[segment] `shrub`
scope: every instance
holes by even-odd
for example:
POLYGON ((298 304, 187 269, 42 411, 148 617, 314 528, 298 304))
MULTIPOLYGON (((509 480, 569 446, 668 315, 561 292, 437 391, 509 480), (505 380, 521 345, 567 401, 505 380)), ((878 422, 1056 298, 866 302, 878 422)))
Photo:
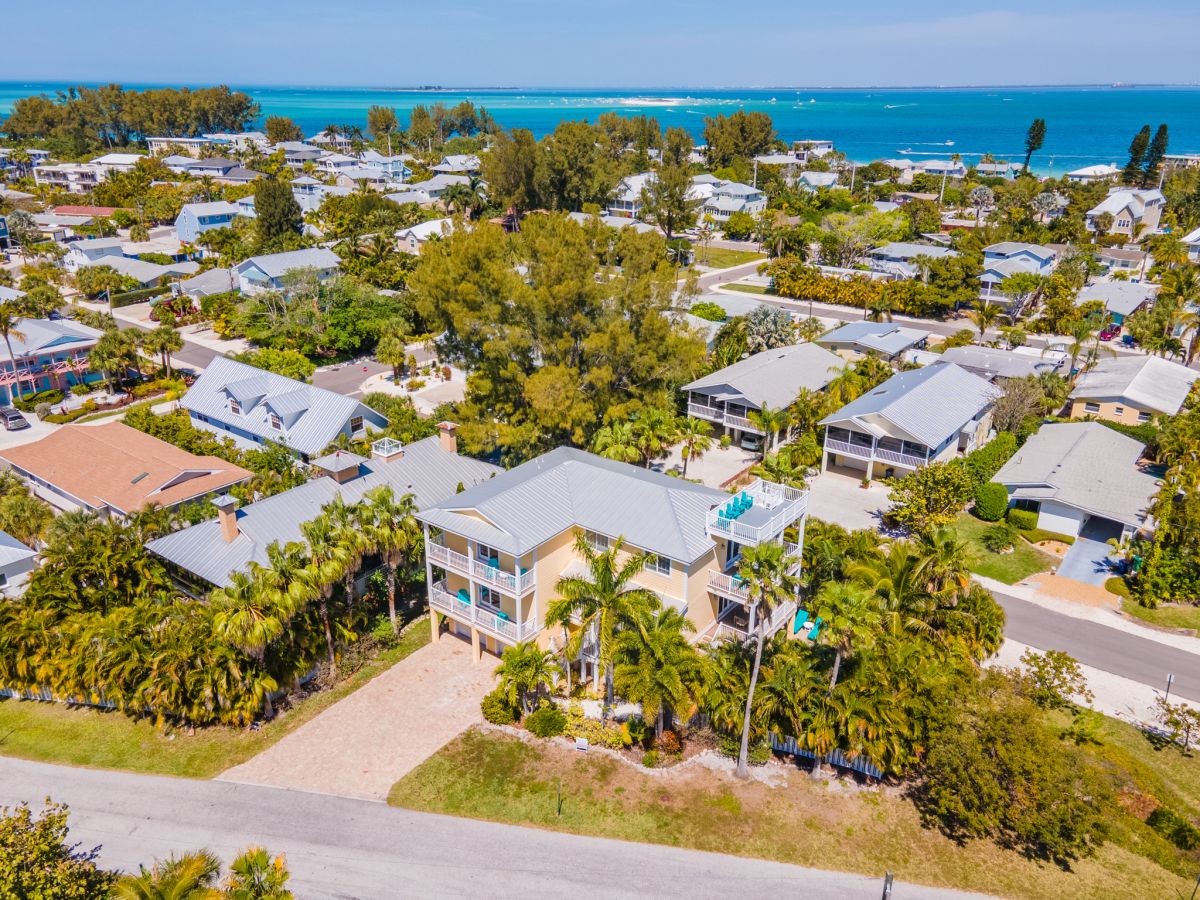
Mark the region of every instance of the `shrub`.
POLYGON ((731 437, 727 434, 722 434, 719 439, 719 445, 721 449, 726 449, 731 446, 732 442, 731 437))
POLYGON ((39 402, 35 408, 35 412, 39 419, 45 419, 47 415, 49 415, 52 410, 51 404, 47 402, 39 402))
POLYGON ((413 378, 409 380, 406 386, 409 391, 417 391, 422 389, 427 385, 424 379, 413 378))
POLYGON ((85 383, 82 383, 71 386, 71 393, 76 396, 83 396, 94 391, 94 385, 85 383))
POLYGON ((1072 706, 1072 696, 1079 696, 1087 700, 1092 699, 1092 692, 1088 689, 1086 679, 1078 662, 1068 654, 1062 651, 1052 650, 1041 653, 1028 648, 1019 660, 1025 668, 1023 683, 1026 691, 1032 700, 1040 706, 1047 708, 1059 707, 1064 708, 1072 706))
POLYGON ((696 317, 715 322, 724 322, 728 316, 726 312, 720 305, 710 301, 703 301, 692 304, 688 311, 696 317))
POLYGON ((606 725, 594 719, 587 718, 583 713, 581 703, 572 702, 568 712, 566 733, 569 737, 586 739, 590 744, 611 749, 623 749, 630 746, 631 739, 628 730, 621 726, 610 723, 606 725))
POLYGON ((1014 547, 1019 534, 1012 526, 1006 523, 1000 523, 985 530, 981 537, 981 542, 988 551, 995 553, 999 553, 1014 547))
POLYGON ((492 724, 501 725, 510 725, 518 721, 518 711, 508 700, 501 691, 497 689, 486 695, 481 703, 481 711, 485 720, 492 724))
POLYGON ((1058 541, 1071 546, 1075 541, 1074 537, 1067 535, 1037 528, 1023 530, 1022 535, 1027 540, 1033 543, 1041 541, 1058 541))
MULTIPOLYGON (((769 740, 765 739, 757 743, 752 743, 748 750, 748 761, 750 765, 758 766, 765 765, 771 758, 772 752, 769 740)), ((718 741, 718 752, 722 755, 736 760, 740 753, 740 735, 728 734, 722 734, 718 741)))
POLYGON ((544 705, 526 717, 525 724, 526 728, 537 737, 546 738, 554 737, 563 734, 566 728, 567 721, 566 716, 556 705, 544 705))
POLYGON ((648 735, 648 728, 643 718, 635 715, 626 721, 624 726, 632 743, 640 744, 644 745, 648 735))
POLYGON ((12 405, 23 412, 34 412, 39 403, 57 404, 62 402, 64 398, 63 391, 56 389, 50 389, 27 394, 13 400, 12 405))
POLYGON ((992 478, 1017 450, 1017 437, 1009 432, 1002 432, 983 447, 972 452, 963 458, 961 463, 966 469, 974 485, 977 489, 992 478))
POLYGON ((1128 600, 1131 596, 1130 589, 1124 578, 1118 576, 1114 576, 1107 579, 1104 586, 1108 592, 1128 600))
POLYGON ((1187 820, 1175 812, 1164 807, 1159 807, 1150 814, 1146 821, 1149 826, 1169 840, 1176 846, 1184 850, 1192 850, 1200 845, 1200 831, 1187 820))
POLYGON ((661 736, 656 737, 654 743, 654 748, 664 755, 675 755, 680 753, 682 749, 682 743, 677 733, 671 730, 664 730, 661 736))
POLYGON ((1004 485, 989 481, 981 485, 976 491, 974 511, 976 516, 984 521, 995 522, 1003 518, 1008 507, 1008 492, 1004 485))
POLYGON ((1020 531, 1029 531, 1036 528, 1038 516, 1035 511, 1013 508, 1008 510, 1007 517, 1007 522, 1012 526, 1020 531))
POLYGON ((652 749, 645 752, 642 759, 643 765, 648 768, 653 768, 659 763, 659 751, 652 749))

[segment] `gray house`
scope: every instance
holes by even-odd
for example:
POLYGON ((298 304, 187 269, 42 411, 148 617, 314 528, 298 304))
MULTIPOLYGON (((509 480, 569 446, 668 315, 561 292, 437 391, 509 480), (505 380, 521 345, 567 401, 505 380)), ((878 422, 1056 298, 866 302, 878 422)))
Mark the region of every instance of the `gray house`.
POLYGON ((833 465, 855 470, 869 478, 907 474, 930 463, 945 461, 982 446, 990 437, 992 408, 1001 391, 985 380, 953 364, 941 364, 899 373, 818 423, 826 428, 821 470, 833 465))
POLYGON ((316 270, 319 280, 324 281, 336 274, 341 260, 333 251, 326 248, 310 248, 300 250, 250 257, 235 268, 239 283, 239 287, 243 294, 252 295, 267 290, 281 290, 284 286, 283 279, 289 272, 306 269, 316 270))
POLYGON ((0 531, 0 595, 13 596, 22 592, 35 565, 36 552, 20 542, 5 532, 0 531))
POLYGON ((886 322, 863 321, 848 322, 816 339, 815 343, 834 352, 844 352, 853 357, 868 355, 876 356, 886 360, 891 360, 908 350, 924 348, 930 332, 886 322))
POLYGON ((234 439, 241 447, 253 448, 272 442, 281 444, 303 459, 318 455, 340 436, 363 437, 370 431, 385 428, 387 418, 366 405, 345 396, 226 358, 217 356, 181 399, 180 406, 188 411, 194 425, 234 439))
POLYGON ((688 416, 715 423, 734 440, 755 443, 764 433, 748 416, 769 406, 773 410, 783 409, 793 403, 801 390, 819 391, 825 388, 846 365, 845 360, 812 342, 762 351, 682 387, 688 394, 688 416))

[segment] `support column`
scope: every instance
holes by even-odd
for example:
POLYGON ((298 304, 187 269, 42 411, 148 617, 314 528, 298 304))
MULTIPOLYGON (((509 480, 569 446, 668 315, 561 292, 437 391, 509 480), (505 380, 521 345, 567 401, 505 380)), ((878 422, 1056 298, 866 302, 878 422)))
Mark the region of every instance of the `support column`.
POLYGON ((440 636, 440 623, 439 614, 430 608, 431 642, 434 643, 438 643, 440 636))
POLYGON ((482 653, 479 629, 472 627, 471 632, 472 652, 474 661, 478 663, 482 658, 482 653))

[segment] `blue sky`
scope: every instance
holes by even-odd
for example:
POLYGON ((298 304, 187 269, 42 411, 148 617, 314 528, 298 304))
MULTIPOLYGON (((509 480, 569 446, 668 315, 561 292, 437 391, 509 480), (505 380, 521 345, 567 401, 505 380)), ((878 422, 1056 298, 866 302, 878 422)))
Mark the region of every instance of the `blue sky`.
POLYGON ((670 0, 439 0, 358 0, 346 4, 300 0, 281 2, 217 0, 186 4, 128 0, 58 0, 50 8, 37 3, 6 3, 0 81, 95 81, 392 86, 439 84, 449 86, 819 86, 1196 82, 1194 43, 1200 31, 1200 3, 1162 0, 995 0, 989 3, 918 4, 879 0, 819 4, 766 0, 749 3, 670 0))

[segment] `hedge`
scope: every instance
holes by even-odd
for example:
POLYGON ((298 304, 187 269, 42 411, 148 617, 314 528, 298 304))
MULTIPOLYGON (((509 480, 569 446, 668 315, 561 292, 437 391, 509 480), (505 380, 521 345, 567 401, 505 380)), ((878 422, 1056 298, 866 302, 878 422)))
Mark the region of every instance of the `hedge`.
POLYGON ((1017 437, 1009 432, 1000 432, 992 441, 962 458, 961 463, 966 469, 976 489, 990 480, 1017 450, 1017 437))
POLYGON ((169 292, 169 286, 162 285, 154 287, 136 290, 112 295, 110 301, 112 307, 118 308, 139 303, 154 297, 169 292))
POLYGON ((1022 536, 1033 544, 1042 541, 1058 541, 1066 544, 1071 545, 1075 542, 1075 538, 1069 535, 1041 529, 1036 527, 1032 529, 1022 530, 1022 536))
POLYGON ((1022 532, 1036 530, 1038 517, 1037 512, 1015 508, 1010 508, 1007 514, 1007 522, 1022 532))
POLYGON ((13 398, 12 405, 23 412, 33 412, 39 403, 57 404, 62 402, 64 398, 63 392, 57 388, 53 388, 34 393, 24 394, 18 398, 13 398))
POLYGON ((988 522, 996 522, 1003 518, 1008 506, 1008 492, 1004 485, 993 482, 986 482, 980 486, 976 492, 974 512, 977 517, 988 522))

